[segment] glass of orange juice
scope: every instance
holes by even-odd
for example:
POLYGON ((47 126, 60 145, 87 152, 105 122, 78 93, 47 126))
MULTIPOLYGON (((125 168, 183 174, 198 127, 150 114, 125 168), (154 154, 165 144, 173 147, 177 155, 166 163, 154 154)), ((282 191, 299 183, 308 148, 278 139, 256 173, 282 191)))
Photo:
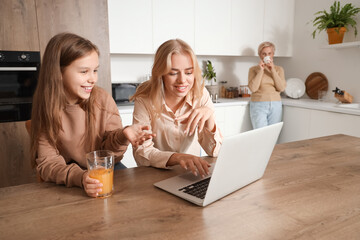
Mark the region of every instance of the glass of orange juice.
POLYGON ((104 150, 98 150, 86 154, 87 162, 87 166, 89 173, 90 178, 98 179, 103 185, 102 190, 97 197, 101 198, 105 198, 111 196, 113 192, 113 183, 114 161, 114 154, 112 151, 104 150))

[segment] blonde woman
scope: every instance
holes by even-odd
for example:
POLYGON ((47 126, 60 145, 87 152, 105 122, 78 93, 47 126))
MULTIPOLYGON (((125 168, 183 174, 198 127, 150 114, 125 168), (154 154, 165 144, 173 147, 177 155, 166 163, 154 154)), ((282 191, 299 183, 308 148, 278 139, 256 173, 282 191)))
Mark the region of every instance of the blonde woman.
POLYGON ((34 95, 33 102, 31 131, 31 157, 32 165, 37 171, 42 180, 59 184, 69 187, 76 186, 84 188, 87 195, 95 198, 103 185, 97 180, 89 177, 86 167, 85 153, 92 151, 102 149, 114 151, 116 156, 115 168, 121 166, 120 161, 130 142, 136 146, 154 136, 143 131, 150 128, 146 126, 129 126, 124 128, 115 102, 107 92, 96 85, 98 79, 99 57, 99 50, 92 42, 77 35, 69 33, 61 33, 53 37, 48 43, 44 53, 37 88, 34 95))
POLYGON ((250 115, 252 124, 254 129, 259 128, 276 123, 281 121, 282 117, 282 105, 280 93, 285 90, 286 84, 283 67, 274 65, 273 59, 275 51, 275 47, 273 43, 269 42, 262 42, 258 48, 258 54, 260 58, 259 65, 249 68, 248 83, 249 88, 252 92, 250 107, 250 115))
POLYGON ((189 147, 197 140, 208 155, 216 157, 221 146, 222 138, 221 134, 215 123, 214 110, 213 104, 207 91, 204 87, 204 83, 196 57, 189 45, 180 39, 175 39, 164 42, 158 49, 156 53, 152 70, 152 76, 150 80, 140 85, 137 91, 133 97, 135 101, 133 117, 133 124, 143 124, 151 126, 152 132, 156 134, 156 138, 147 140, 143 145, 133 149, 135 159, 138 165, 143 166, 151 166, 159 168, 167 168, 175 165, 179 165, 185 169, 192 171, 194 175, 206 176, 209 172, 209 163, 194 154, 189 154, 189 147))

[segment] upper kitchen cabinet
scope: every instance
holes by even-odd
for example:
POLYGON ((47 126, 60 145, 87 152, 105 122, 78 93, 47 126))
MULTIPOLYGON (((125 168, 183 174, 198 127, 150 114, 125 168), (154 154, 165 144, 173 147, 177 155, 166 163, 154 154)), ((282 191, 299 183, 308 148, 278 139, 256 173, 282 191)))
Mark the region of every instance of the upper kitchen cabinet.
POLYGON ((292 51, 294 24, 294 20, 295 0, 265 0, 264 23, 264 41, 270 41, 274 43, 276 47, 275 56, 292 56, 292 51))
POLYGON ((154 52, 164 42, 170 39, 179 38, 186 42, 194 49, 195 45, 194 32, 194 21, 195 15, 194 8, 195 0, 188 0, 184 1, 174 0, 153 0, 153 32, 154 52))
POLYGON ((153 25, 152 0, 108 0, 109 31, 110 45, 110 53, 150 54, 154 53, 153 46, 153 25))
POLYGON ((26 0, 28 1, 21 0, 1 1, 0 14, 0 34, 2 38, 0 42, 0 50, 19 51, 39 51, 39 43, 36 14, 35 0, 26 0))
POLYGON ((231 46, 231 0, 195 0, 195 53, 199 55, 232 55, 231 46))
POLYGON ((100 59, 99 78, 97 84, 111 94, 110 63, 110 58, 108 21, 107 6, 107 0, 79 0, 75 1, 69 0, 36 0, 36 4, 39 34, 40 48, 41 52, 43 53, 48 41, 55 35, 61 32, 72 32, 88 39, 98 46, 100 53, 100 59))
POLYGON ((232 37, 231 35, 232 53, 233 55, 248 56, 257 56, 257 51, 258 45, 262 42, 263 38, 264 26, 264 0, 248 1, 250 0, 232 0, 231 13, 231 20, 232 24, 231 29, 232 37))
POLYGON ((257 56, 257 46, 264 41, 273 41, 276 45, 276 56, 290 56, 292 52, 292 42, 294 15, 294 0, 258 0, 254 1, 248 0, 169 0, 135 0, 131 1, 123 0, 108 0, 109 10, 110 44, 110 53, 135 54, 153 54, 161 43, 169 39, 181 38, 191 45, 197 55, 257 56))

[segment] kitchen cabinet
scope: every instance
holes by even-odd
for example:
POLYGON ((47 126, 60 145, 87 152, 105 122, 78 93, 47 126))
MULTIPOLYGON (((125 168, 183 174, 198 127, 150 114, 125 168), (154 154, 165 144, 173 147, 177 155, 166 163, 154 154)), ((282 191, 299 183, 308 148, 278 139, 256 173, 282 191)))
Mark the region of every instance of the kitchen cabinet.
POLYGON ((307 139, 309 138, 310 123, 310 119, 311 110, 303 108, 294 107, 288 106, 283 106, 283 120, 284 124, 278 142, 281 143, 307 139))
POLYGON ((264 0, 251 1, 245 0, 232 0, 231 5, 231 39, 232 53, 233 55, 248 56, 257 56, 257 52, 258 46, 263 40, 264 24, 264 0))
POLYGON ((109 31, 110 51, 111 53, 154 54, 153 45, 153 25, 152 0, 134 0, 130 1, 126 0, 108 0, 109 31))
POLYGON ((0 50, 17 51, 39 51, 39 43, 37 22, 36 15, 35 0, 29 0, 25 1, 21 0, 1 1, 0 16, 0 24, 1 22, 0 34, 2 38, 0 42, 0 50))
POLYGON ((227 55, 231 54, 231 0, 195 0, 195 47, 194 51, 199 55, 227 55))
POLYGON ((360 130, 359 126, 360 120, 360 116, 356 115, 347 114, 315 110, 311 110, 311 117, 309 133, 309 138, 331 135, 336 134, 345 134, 353 136, 360 137, 360 130))
MULTIPOLYGON (((136 167, 137 165, 133 156, 132 146, 130 143, 126 151, 123 158, 121 161, 124 165, 128 168, 136 167)), ((122 120, 122 124, 124 127, 130 125, 132 125, 132 120, 133 116, 132 112, 130 113, 121 113, 120 111, 120 115, 122 120)))
POLYGON ((136 0, 132 1, 120 0, 109 0, 110 52, 124 54, 153 54, 161 43, 171 38, 180 38, 186 41, 193 48, 197 55, 257 56, 257 46, 265 40, 274 42, 276 46, 276 56, 292 56, 292 41, 294 17, 294 0, 259 0, 255 1, 245 0, 187 0, 186 2, 178 0, 136 0))
POLYGON ((360 116, 356 115, 317 110, 305 108, 289 106, 284 106, 283 111, 283 117, 284 125, 279 138, 279 143, 289 142, 294 141, 307 139, 336 134, 345 134, 360 137, 360 127, 359 129, 360 116))
POLYGON ((164 42, 170 39, 179 38, 187 42, 194 49, 194 0, 188 0, 185 5, 183 1, 175 0, 136 0, 132 1, 122 0, 109 0, 108 5, 110 40, 110 53, 154 54, 157 48, 164 42))
POLYGON ((225 137, 253 129, 252 128, 249 111, 249 105, 244 105, 222 106, 218 106, 215 103, 215 110, 216 122, 221 131, 222 135, 225 137))
POLYGON ((178 38, 183 40, 189 44, 195 50, 194 27, 194 20, 195 16, 194 9, 195 0, 188 0, 184 1, 174 0, 153 0, 153 53, 164 42, 170 39, 178 38))
POLYGON ((294 26, 294 20, 295 0, 265 0, 264 19, 264 41, 269 41, 274 43, 276 47, 275 56, 292 56, 292 49, 294 26))

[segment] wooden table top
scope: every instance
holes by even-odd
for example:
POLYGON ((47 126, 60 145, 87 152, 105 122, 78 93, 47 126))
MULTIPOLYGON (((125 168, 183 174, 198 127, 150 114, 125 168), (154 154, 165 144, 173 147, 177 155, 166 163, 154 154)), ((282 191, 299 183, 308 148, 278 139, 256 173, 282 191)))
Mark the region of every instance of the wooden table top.
POLYGON ((36 183, 10 187, 0 189, 0 239, 214 239, 360 239, 360 138, 343 135, 334 135, 320 138, 276 145, 267 169, 263 178, 248 186, 204 208, 195 205, 154 187, 153 183, 182 172, 182 169, 165 170, 148 167, 142 167, 115 171, 115 191, 109 199, 96 199, 87 197, 81 188, 68 188, 50 183, 36 183))

